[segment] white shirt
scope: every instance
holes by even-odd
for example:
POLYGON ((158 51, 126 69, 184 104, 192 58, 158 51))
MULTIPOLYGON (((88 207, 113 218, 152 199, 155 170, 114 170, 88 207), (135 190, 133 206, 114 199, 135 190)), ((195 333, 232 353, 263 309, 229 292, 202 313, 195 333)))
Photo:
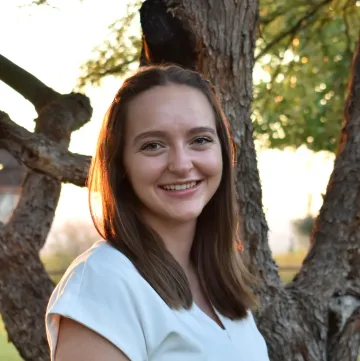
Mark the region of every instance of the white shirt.
POLYGON ((72 263, 52 294, 46 311, 46 330, 52 359, 53 361, 58 337, 60 316, 68 317, 84 325, 106 338, 123 352, 132 361, 269 361, 265 341, 257 329, 251 311, 246 319, 239 321, 233 321, 217 313, 226 330, 224 330, 195 304, 188 310, 174 310, 169 307, 143 277, 139 273, 128 258, 104 241, 99 241, 72 263))

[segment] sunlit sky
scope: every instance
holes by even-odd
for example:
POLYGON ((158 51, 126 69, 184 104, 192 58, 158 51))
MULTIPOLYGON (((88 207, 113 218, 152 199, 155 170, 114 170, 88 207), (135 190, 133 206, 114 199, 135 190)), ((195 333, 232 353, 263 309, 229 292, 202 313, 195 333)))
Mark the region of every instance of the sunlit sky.
MULTIPOLYGON (((0 53, 23 68, 60 93, 69 93, 73 88, 80 73, 79 66, 91 57, 92 49, 107 38, 109 25, 124 14, 127 0, 90 0, 52 1, 55 7, 43 6, 21 7, 28 0, 0 0, 0 53)), ((313 199, 311 211, 316 214, 322 203, 321 193, 325 192, 327 182, 333 166, 333 157, 325 154, 314 154, 303 148, 295 152, 291 151, 267 150, 258 152, 258 163, 262 183, 264 208, 270 228, 270 245, 274 252, 286 251, 288 247, 289 239, 293 238, 290 220, 305 216, 307 211, 308 195, 312 193, 313 199)), ((91 155, 94 150, 99 129, 103 116, 122 80, 110 77, 99 87, 86 87, 86 94, 90 97, 94 112, 91 122, 72 135, 70 151, 91 155)), ((63 185, 61 199, 56 213, 55 226, 69 220, 85 219, 90 221, 87 204, 87 191, 71 185, 63 185)), ((0 109, 8 113, 14 121, 32 131, 36 114, 33 106, 20 95, 0 81, 0 109)), ((257 78, 264 75, 256 73, 257 78)))

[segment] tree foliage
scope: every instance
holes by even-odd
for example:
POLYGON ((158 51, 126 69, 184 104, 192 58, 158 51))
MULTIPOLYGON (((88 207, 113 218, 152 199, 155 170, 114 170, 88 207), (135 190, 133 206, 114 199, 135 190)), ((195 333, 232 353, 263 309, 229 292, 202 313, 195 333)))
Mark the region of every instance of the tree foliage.
POLYGON ((141 41, 138 10, 142 2, 141 0, 137 0, 127 5, 127 15, 117 20, 109 26, 109 38, 93 50, 93 57, 81 66, 83 75, 79 78, 77 86, 82 89, 87 82, 95 85, 99 85, 103 77, 110 75, 121 75, 125 74, 133 67, 137 67, 139 61, 141 49, 141 41))
MULTIPOLYGON (((253 121, 256 138, 267 147, 284 148, 288 146, 296 148, 304 144, 314 151, 325 150, 335 152, 342 119, 343 107, 349 76, 350 68, 360 22, 360 3, 348 0, 321 0, 312 1, 294 0, 290 2, 286 0, 260 0, 260 11, 259 36, 257 41, 255 82, 254 86, 253 121), (263 76, 258 80, 259 72, 263 76)), ((82 66, 83 73, 78 84, 82 88, 87 82, 97 85, 104 76, 111 75, 122 76, 133 66, 137 66, 141 47, 140 29, 137 12, 142 1, 138 0, 128 5, 127 16, 110 25, 110 36, 105 42, 94 49, 93 58, 82 66)))
POLYGON ((253 117, 256 134, 270 147, 282 148, 288 146, 298 147, 303 144, 314 151, 327 150, 333 152, 335 151, 343 113, 343 105, 349 79, 349 71, 360 25, 360 2, 345 0, 323 0, 311 1, 295 0, 291 2, 284 0, 262 0, 260 8, 260 36, 257 43, 257 65, 265 72, 265 76, 255 87, 254 115, 253 117))

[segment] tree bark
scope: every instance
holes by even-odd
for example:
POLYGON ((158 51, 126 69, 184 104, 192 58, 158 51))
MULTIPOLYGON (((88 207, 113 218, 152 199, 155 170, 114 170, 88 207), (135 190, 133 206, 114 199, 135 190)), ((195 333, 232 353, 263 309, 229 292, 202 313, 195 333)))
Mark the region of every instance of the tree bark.
POLYGON ((39 112, 41 108, 60 95, 52 89, 48 87, 34 76, 13 63, 8 59, 1 55, 0 56, 0 79, 22 95, 34 105, 35 109, 39 112))
MULTIPOLYGON (((7 224, 0 226, 0 309, 10 341, 15 345, 22 358, 27 361, 42 361, 49 360, 49 354, 44 325, 44 313, 53 285, 40 260, 39 253, 45 242, 52 223, 59 198, 61 189, 61 182, 46 175, 29 170, 22 185, 22 193, 18 204, 7 224)), ((10 152, 15 155, 24 156, 30 165, 32 156, 45 158, 50 146, 56 148, 60 155, 66 155, 72 131, 78 129, 90 119, 92 111, 88 98, 78 94, 73 94, 62 96, 48 88, 35 78, 12 63, 7 62, 8 77, 12 74, 16 78, 10 85, 16 84, 16 89, 25 96, 36 92, 41 88, 45 90, 40 98, 31 96, 27 97, 39 111, 39 116, 36 120, 35 134, 30 136, 26 130, 20 127, 16 127, 4 113, 0 113, 0 144, 7 145, 10 152), (39 145, 34 144, 33 140, 40 140, 39 145), (21 84, 21 76, 25 82, 21 84)), ((32 159, 32 164, 42 164, 46 169, 46 158, 40 161, 32 159)), ((61 164, 64 169, 71 165, 61 164)), ((86 172, 85 166, 81 173, 86 172)))
POLYGON ((85 186, 91 157, 83 155, 71 153, 65 148, 42 134, 34 134, 19 126, 12 121, 7 114, 0 111, 0 147, 6 149, 21 163, 31 170, 45 174, 63 183, 72 183, 79 186, 85 186))
POLYGON ((348 93, 345 105, 341 135, 333 172, 330 178, 323 204, 315 224, 312 237, 312 247, 303 264, 302 270, 295 279, 292 286, 310 293, 321 299, 323 303, 327 303, 327 308, 329 320, 328 330, 328 360, 356 360, 359 352, 360 340, 359 330, 360 318, 359 310, 360 304, 360 233, 359 229, 360 219, 360 185, 359 181, 360 143, 359 139, 360 125, 360 38, 359 38, 353 61, 348 93))

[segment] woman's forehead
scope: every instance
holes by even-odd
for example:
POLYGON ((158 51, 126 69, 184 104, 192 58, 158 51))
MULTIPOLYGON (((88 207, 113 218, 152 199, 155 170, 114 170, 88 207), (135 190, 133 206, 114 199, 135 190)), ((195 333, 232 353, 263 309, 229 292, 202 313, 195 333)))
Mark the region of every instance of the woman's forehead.
POLYGON ((155 87, 139 95, 130 102, 127 113, 127 127, 131 133, 141 131, 145 128, 151 129, 156 128, 166 128, 170 127, 185 128, 197 126, 215 126, 215 115, 211 104, 207 98, 200 90, 185 85, 168 85, 155 87))

